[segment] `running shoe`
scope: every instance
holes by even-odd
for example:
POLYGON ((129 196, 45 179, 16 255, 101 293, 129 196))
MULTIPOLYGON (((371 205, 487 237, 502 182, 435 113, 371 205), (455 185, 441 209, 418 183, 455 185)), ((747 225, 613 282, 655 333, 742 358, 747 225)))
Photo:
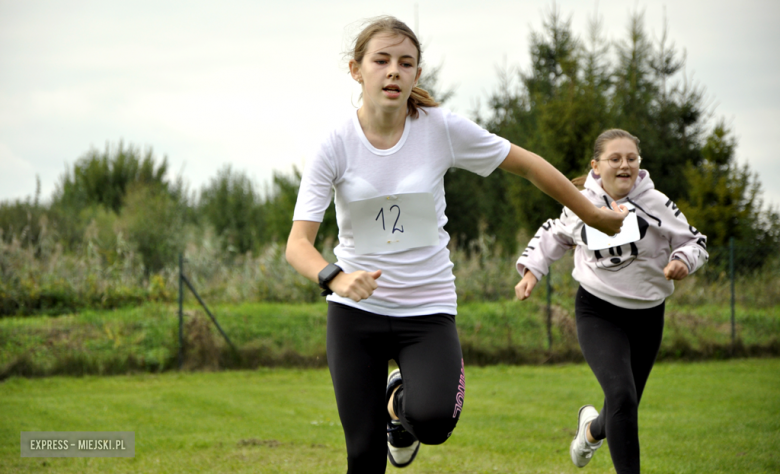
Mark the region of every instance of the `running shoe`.
POLYGON ((578 467, 583 467, 588 464, 597 449, 604 443, 602 439, 596 444, 590 444, 587 440, 587 429, 589 424, 599 416, 598 411, 591 405, 585 405, 579 410, 578 421, 578 427, 577 432, 570 446, 570 454, 572 462, 578 467))
MULTIPOLYGON (((392 420, 388 413, 387 430, 388 459, 393 466, 400 468, 408 466, 414 460, 419 449, 420 444, 413 434, 407 431, 398 420, 392 420)), ((390 397, 397 386, 401 385, 402 379, 400 369, 395 369, 388 377, 386 392, 386 401, 389 402, 390 397)))

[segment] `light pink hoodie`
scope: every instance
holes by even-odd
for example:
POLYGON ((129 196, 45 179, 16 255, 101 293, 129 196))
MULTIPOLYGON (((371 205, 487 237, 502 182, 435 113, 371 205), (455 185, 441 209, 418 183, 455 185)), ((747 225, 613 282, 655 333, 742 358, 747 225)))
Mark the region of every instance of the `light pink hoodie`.
MULTIPOLYGON (((668 197, 656 190, 647 170, 641 170, 628 196, 618 201, 636 212, 641 237, 638 241, 615 248, 596 251, 588 249, 585 234, 585 224, 570 209, 564 208, 560 218, 543 223, 515 265, 522 276, 527 268, 539 279, 548 273, 549 266, 571 248, 575 248, 573 276, 585 290, 602 299, 620 307, 632 309, 650 308, 661 304, 674 290, 674 283, 665 278, 663 270, 672 258, 677 258, 687 265, 690 274, 707 262, 706 236, 688 224, 684 215, 668 197)), ((601 177, 592 172, 588 176, 582 193, 596 206, 609 206, 612 200, 602 188, 601 177)))

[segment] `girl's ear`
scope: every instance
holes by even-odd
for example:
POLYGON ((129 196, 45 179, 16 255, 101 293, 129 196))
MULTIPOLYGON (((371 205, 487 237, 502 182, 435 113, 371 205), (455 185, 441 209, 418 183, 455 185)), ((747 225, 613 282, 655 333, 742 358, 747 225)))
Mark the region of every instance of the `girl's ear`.
POLYGON ((349 65, 350 73, 354 80, 362 84, 362 75, 360 72, 360 65, 353 59, 349 61, 349 65))
POLYGON ((598 162, 594 159, 592 160, 591 161, 591 166, 593 171, 596 176, 599 176, 598 167, 598 162))

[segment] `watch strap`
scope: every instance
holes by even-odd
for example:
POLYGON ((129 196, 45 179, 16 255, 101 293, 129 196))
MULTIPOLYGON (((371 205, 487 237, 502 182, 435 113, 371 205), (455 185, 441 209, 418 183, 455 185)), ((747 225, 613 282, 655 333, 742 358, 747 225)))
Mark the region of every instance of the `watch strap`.
POLYGON ((321 296, 326 296, 331 294, 334 292, 328 287, 329 282, 333 280, 337 275, 343 271, 339 266, 333 263, 329 263, 324 269, 319 272, 318 277, 318 282, 320 287, 323 291, 321 292, 321 296))

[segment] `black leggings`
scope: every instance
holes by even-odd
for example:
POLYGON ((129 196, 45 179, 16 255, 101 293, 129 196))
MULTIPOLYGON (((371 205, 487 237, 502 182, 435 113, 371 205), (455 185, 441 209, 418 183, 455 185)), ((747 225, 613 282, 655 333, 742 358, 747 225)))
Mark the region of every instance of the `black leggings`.
POLYGON ((579 342, 584 356, 599 382, 605 395, 604 405, 598 417, 590 426, 591 435, 597 439, 607 439, 614 466, 618 474, 640 473, 640 452, 638 435, 637 412, 643 391, 655 361, 662 339, 665 303, 652 308, 635 310, 618 307, 595 296, 580 287, 576 297, 576 319, 579 342))
POLYGON ((463 359, 453 315, 441 314, 407 317, 390 317, 375 314, 337 303, 328 302, 327 355, 340 418, 345 433, 348 459, 348 473, 385 473, 387 461, 387 447, 386 428, 388 417, 385 393, 389 359, 394 359, 402 370, 403 383, 396 395, 399 401, 397 414, 403 426, 425 444, 440 444, 447 440, 456 426, 462 408, 465 386, 463 359))

